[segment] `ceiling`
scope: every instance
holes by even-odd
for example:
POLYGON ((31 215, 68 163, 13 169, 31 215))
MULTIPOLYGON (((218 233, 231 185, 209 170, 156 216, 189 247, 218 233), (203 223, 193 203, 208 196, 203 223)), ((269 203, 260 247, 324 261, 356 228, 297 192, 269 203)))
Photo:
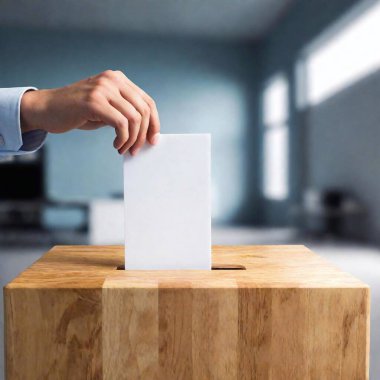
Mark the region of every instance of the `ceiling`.
POLYGON ((294 0, 0 0, 0 26, 14 26, 46 28, 62 28, 143 33, 148 35, 181 36, 241 40, 252 40, 257 39, 270 29, 294 0))

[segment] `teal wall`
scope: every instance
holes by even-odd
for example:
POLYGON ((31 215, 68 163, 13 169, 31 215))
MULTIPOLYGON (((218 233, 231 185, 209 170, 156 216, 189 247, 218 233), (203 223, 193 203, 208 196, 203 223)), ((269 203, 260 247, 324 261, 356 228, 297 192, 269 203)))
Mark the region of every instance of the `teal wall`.
MULTIPOLYGON (((249 223, 268 225, 286 225, 289 221, 289 205, 298 201, 308 180, 309 160, 305 115, 298 113, 295 106, 294 69, 299 54, 306 45, 358 1, 352 0, 298 0, 276 26, 264 39, 254 44, 223 43, 189 39, 153 38, 121 34, 106 34, 74 31, 70 32, 0 28, 0 86, 34 85, 41 88, 63 85, 109 68, 122 70, 156 99, 160 113, 163 133, 192 133, 207 132, 212 134, 213 211, 216 223, 249 223), (278 70, 288 74, 290 85, 290 196, 289 202, 268 202, 261 196, 261 138, 259 114, 259 92, 266 80, 278 70)), ((122 192, 122 161, 112 148, 113 130, 105 128, 94 133, 76 131, 60 136, 50 135, 47 144, 47 188, 49 196, 55 199, 82 199, 89 200, 122 192)), ((65 220, 61 217, 51 217, 52 223, 65 220)))
MULTIPOLYGON (((221 223, 240 223, 253 221, 256 217, 255 203, 257 178, 256 147, 256 113, 255 84, 256 66, 254 48, 250 45, 186 40, 149 38, 118 34, 103 34, 76 32, 27 30, 4 28, 0 30, 0 87, 32 85, 41 88, 47 88, 64 85, 110 68, 123 70, 129 77, 154 97, 159 109, 163 133, 212 133, 213 212, 215 221, 221 223)), ((47 190, 50 197, 56 199, 80 199, 89 200, 122 192, 122 160, 112 147, 114 131, 108 127, 93 133, 76 131, 61 135, 50 135, 47 144, 47 190)), ((65 219, 61 216, 50 218, 51 223, 61 222, 65 219)))

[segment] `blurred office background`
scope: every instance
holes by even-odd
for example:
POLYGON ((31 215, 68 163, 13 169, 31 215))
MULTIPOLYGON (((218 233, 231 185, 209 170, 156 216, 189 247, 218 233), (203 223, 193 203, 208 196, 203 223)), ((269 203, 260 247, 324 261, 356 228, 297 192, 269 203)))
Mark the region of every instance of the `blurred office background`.
MULTIPOLYGON (((0 3, 0 87, 31 86, 46 88, 61 86, 108 69, 119 69, 152 95, 158 105, 163 133, 212 133, 212 149, 213 243, 218 244, 305 244, 372 286, 371 378, 376 379, 380 372, 380 334, 377 328, 380 316, 380 92, 380 1, 328 0, 171 0, 45 1, 7 0, 0 3)), ((0 163, 0 275, 2 286, 54 244, 123 244, 122 159, 112 148, 113 130, 109 127, 94 132, 75 131, 64 135, 50 135, 44 148, 33 155, 5 158, 0 163)))

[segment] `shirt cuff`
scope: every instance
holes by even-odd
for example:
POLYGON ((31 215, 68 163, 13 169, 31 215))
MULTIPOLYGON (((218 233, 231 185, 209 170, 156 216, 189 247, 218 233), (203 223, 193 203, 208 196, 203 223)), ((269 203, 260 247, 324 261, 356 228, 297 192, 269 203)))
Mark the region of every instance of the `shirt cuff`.
POLYGON ((37 90, 33 87, 21 87, 19 88, 6 88, 0 89, 0 152, 10 154, 22 154, 34 152, 40 148, 44 143, 47 136, 47 132, 40 130, 35 130, 23 133, 21 132, 20 111, 21 100, 24 93, 30 90, 37 90))

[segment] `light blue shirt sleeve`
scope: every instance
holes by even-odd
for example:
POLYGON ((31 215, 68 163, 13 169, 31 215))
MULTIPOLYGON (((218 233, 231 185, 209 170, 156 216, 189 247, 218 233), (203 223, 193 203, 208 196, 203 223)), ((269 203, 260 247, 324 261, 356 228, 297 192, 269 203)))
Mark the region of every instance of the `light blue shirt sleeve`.
POLYGON ((21 132, 20 117, 20 107, 21 99, 24 93, 29 90, 37 90, 33 87, 22 87, 18 88, 0 88, 0 156, 18 155, 35 152, 37 150, 44 144, 47 136, 47 132, 40 130, 35 130, 23 133, 21 132))

